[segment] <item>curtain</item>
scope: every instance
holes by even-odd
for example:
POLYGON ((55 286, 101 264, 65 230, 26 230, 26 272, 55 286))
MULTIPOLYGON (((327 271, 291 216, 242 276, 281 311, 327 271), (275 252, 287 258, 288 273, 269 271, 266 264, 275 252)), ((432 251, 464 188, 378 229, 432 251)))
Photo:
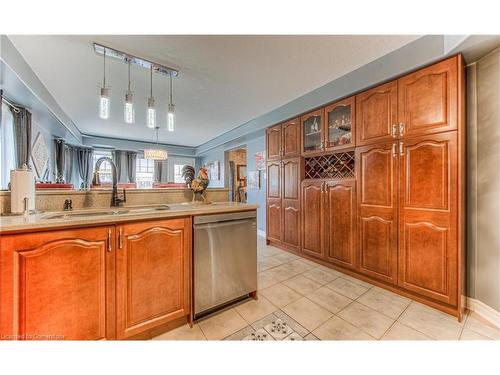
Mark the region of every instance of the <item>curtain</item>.
POLYGON ((24 164, 29 167, 29 161, 31 153, 31 133, 32 117, 30 112, 22 107, 19 111, 11 107, 11 111, 14 118, 15 147, 16 153, 16 164, 17 168, 21 168, 24 164))
POLYGON ((64 173, 64 178, 66 183, 71 183, 72 178, 73 166, 73 161, 74 163, 73 156, 73 152, 74 148, 72 146, 66 145, 64 151, 65 156, 64 173))
POLYGON ((130 183, 135 183, 136 181, 136 168, 137 152, 131 151, 127 151, 127 169, 128 179, 130 183))
POLYGON ((234 183, 235 179, 235 162, 233 161, 229 161, 229 178, 228 183, 229 181, 230 196, 230 200, 234 202, 235 200, 236 202, 236 188, 234 183))
POLYGON ((162 173, 163 161, 161 160, 155 160, 154 163, 154 182, 162 182, 162 173))
POLYGON ((65 141, 62 139, 56 139, 54 140, 55 144, 55 156, 56 178, 56 183, 64 183, 65 161, 65 141))
POLYGON ((81 188, 88 189, 90 186, 90 181, 92 173, 93 165, 92 166, 93 158, 93 148, 77 148, 77 159, 80 178, 82 179, 81 188))
POLYGON ((122 160, 122 156, 124 153, 124 151, 120 150, 113 150, 112 153, 112 158, 114 163, 116 167, 117 179, 118 182, 121 182, 121 176, 122 160))

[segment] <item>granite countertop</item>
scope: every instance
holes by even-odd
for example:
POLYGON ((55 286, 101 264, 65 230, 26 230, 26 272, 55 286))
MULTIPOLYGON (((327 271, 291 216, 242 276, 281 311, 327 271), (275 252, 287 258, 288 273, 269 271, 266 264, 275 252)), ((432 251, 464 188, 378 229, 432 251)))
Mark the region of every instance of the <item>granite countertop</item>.
POLYGON ((255 210, 258 208, 258 205, 234 202, 215 202, 210 204, 195 204, 187 203, 161 204, 134 206, 113 207, 105 209, 92 209, 52 212, 46 212, 34 214, 25 217, 24 215, 16 216, 0 216, 0 233, 4 234, 22 232, 26 232, 45 229, 64 228, 105 224, 110 224, 141 220, 169 218, 188 216, 255 210), (168 209, 164 208, 168 205, 168 209))

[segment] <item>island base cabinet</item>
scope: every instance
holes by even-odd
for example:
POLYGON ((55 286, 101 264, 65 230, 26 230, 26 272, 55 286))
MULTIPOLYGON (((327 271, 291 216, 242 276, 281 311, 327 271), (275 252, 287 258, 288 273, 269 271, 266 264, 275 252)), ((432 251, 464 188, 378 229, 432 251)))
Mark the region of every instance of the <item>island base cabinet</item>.
POLYGON ((156 327, 190 314, 191 310, 190 294, 191 276, 191 237, 192 227, 190 218, 182 218, 127 224, 118 227, 116 265, 117 339, 125 339, 135 336, 156 327))
POLYGON ((90 340, 111 339, 115 338, 114 305, 114 269, 115 265, 114 250, 114 225, 85 229, 65 230, 4 236, 0 237, 0 280, 1 284, 0 305, 0 337, 5 340, 90 340))
POLYGON ((191 217, 139 222, 116 226, 112 225, 70 230, 55 230, 24 234, 3 235, 0 240, 0 340, 86 340, 123 339, 148 336, 151 332, 157 332, 185 317, 189 319, 191 315, 191 243, 192 229, 191 217))

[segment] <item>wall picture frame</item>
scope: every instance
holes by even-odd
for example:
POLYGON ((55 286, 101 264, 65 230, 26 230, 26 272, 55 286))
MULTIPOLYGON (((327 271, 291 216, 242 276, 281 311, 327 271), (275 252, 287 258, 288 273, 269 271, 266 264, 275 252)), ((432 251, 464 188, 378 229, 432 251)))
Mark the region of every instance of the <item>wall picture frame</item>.
POLYGON ((255 190, 260 190, 261 186, 261 173, 260 169, 255 171, 249 171, 248 174, 248 189, 255 190))
POLYGON ((206 164, 207 172, 208 172, 209 180, 217 181, 220 180, 220 162, 218 161, 213 161, 206 164))

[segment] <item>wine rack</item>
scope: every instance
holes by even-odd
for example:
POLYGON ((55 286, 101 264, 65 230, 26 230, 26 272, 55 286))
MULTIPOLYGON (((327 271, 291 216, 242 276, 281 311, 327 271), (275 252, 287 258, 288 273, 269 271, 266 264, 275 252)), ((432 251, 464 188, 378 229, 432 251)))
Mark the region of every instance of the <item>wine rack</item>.
POLYGON ((304 159, 305 171, 305 179, 347 179, 355 177, 355 160, 354 151, 350 151, 348 152, 342 152, 326 155, 307 157, 304 159))

